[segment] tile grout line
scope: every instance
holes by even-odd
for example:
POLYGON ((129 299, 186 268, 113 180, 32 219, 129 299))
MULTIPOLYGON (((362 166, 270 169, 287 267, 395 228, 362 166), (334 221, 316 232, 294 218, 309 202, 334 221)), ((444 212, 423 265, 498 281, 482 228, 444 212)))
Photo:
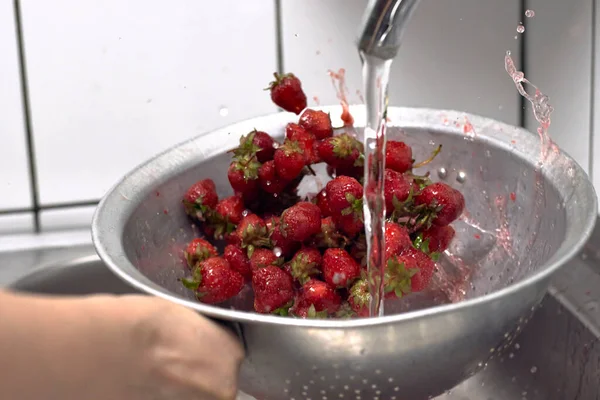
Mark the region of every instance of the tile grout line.
POLYGON ((593 183, 594 175, 594 160, 595 112, 595 85, 596 79, 595 75, 596 63, 596 37, 597 7, 596 0, 591 0, 591 63, 590 88, 590 108, 589 131, 588 168, 588 176, 593 183))
POLYGON ((280 75, 284 73, 283 48, 282 18, 281 7, 281 0, 274 0, 275 18, 275 24, 276 46, 276 63, 277 71, 280 75))
MULTIPOLYGON (((524 73, 525 76, 528 76, 526 69, 527 69, 527 64, 526 60, 527 54, 527 39, 528 35, 523 35, 522 33, 519 43, 519 54, 521 66, 520 70, 524 73)), ((519 106, 518 121, 519 125, 523 128, 526 128, 527 102, 525 98, 517 93, 518 99, 518 108, 519 106)), ((520 0, 520 20, 525 28, 525 32, 527 32, 526 20, 525 13, 527 11, 529 3, 528 0, 520 0)))
MULTIPOLYGON (((39 206, 38 209, 41 213, 43 211, 60 210, 72 208, 90 207, 97 206, 101 200, 85 200, 85 201, 58 203, 42 205, 39 206)), ((35 212, 34 211, 33 207, 26 207, 24 208, 16 208, 0 210, 0 216, 7 215, 19 214, 35 212)))
POLYGON ((25 139, 26 139, 30 184, 31 192, 32 210, 34 214, 34 229, 36 233, 40 232, 39 192, 35 150, 32 127, 27 69, 26 65, 22 22, 21 13, 20 0, 14 0, 13 4, 18 52, 20 80, 21 86, 22 104, 24 116, 25 139))

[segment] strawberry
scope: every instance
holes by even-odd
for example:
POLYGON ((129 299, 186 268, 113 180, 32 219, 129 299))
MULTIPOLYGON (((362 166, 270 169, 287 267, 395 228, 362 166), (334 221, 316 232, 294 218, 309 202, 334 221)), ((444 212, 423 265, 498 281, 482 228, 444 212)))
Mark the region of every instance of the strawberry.
POLYGON ((325 251, 322 260, 322 268, 324 280, 333 287, 347 287, 356 279, 360 276, 360 266, 345 250, 336 248, 330 248, 325 251))
POLYGON ((215 210, 222 220, 229 222, 232 224, 236 225, 240 223, 243 217, 243 214, 245 210, 245 206, 243 201, 241 197, 237 196, 231 196, 221 200, 216 206, 215 210))
POLYGON ((249 258, 256 247, 267 246, 271 244, 268 238, 268 234, 265 222, 260 217, 255 214, 249 214, 245 216, 237 227, 235 234, 240 239, 241 247, 247 249, 249 258))
POLYGON ((301 249, 295 254, 290 263, 290 272, 294 278, 302 284, 305 284, 310 278, 312 276, 320 274, 320 268, 322 260, 320 252, 314 248, 306 247, 301 249))
POLYGON ((384 290, 386 294, 386 297, 402 297, 412 292, 412 279, 419 271, 416 258, 404 255, 394 256, 387 259, 384 275, 384 290))
POLYGON ((212 257, 197 265, 192 272, 192 277, 182 279, 182 282, 186 288, 195 291, 197 297, 201 302, 209 304, 214 304, 223 302, 236 295, 240 292, 244 284, 244 280, 241 274, 231 269, 229 264, 223 257, 212 257))
POLYGON ((307 107, 307 99, 305 93, 303 92, 300 80, 293 74, 289 73, 284 75, 281 75, 274 73, 275 80, 269 84, 269 88, 272 101, 278 106, 286 111, 298 114, 307 107))
POLYGON ((353 178, 345 176, 339 176, 327 183, 325 190, 334 222, 339 230, 352 238, 362 231, 364 227, 363 218, 363 202, 362 204, 363 189, 359 182, 353 178))
POLYGON ((280 266, 283 262, 283 259, 279 258, 272 250, 264 248, 256 248, 253 252, 250 258, 250 264, 253 272, 260 268, 263 268, 270 265, 280 266))
POLYGON ((400 141, 387 141, 386 146, 386 156, 385 167, 398 172, 403 173, 411 169, 414 161, 412 158, 412 151, 411 147, 400 141))
POLYGON ((330 115, 324 112, 310 109, 306 109, 299 118, 299 125, 317 138, 315 139, 321 140, 333 136, 333 130, 330 115))
POLYGON ((292 277, 289 273, 278 267, 271 265, 254 271, 252 278, 252 285, 254 292, 254 308, 257 313, 276 313, 286 315, 294 297, 294 286, 292 277))
POLYGON ((390 215, 392 213, 398 208, 398 210, 401 214, 404 210, 400 209, 405 205, 401 204, 407 200, 414 189, 411 181, 402 174, 390 169, 386 169, 384 177, 384 194, 386 206, 386 214, 390 215))
POLYGON ((462 194, 457 190, 444 183, 433 183, 422 190, 415 198, 415 204, 420 205, 424 205, 428 207, 428 211, 432 214, 432 224, 439 226, 443 226, 448 225, 459 217, 463 211, 465 206, 465 200, 462 194))
POLYGON ((321 159, 329 165, 335 168, 346 168, 363 165, 363 145, 351 135, 345 133, 341 135, 327 138, 321 141, 318 147, 318 152, 321 159))
POLYGON ((196 218, 201 221, 205 221, 207 219, 207 215, 214 209, 218 201, 218 196, 216 192, 216 188, 214 182, 210 179, 205 179, 197 182, 187 190, 183 198, 183 203, 185 210, 188 215, 196 218))
POLYGON ((258 162, 263 163, 273 159, 273 157, 275 150, 274 146, 275 142, 271 136, 265 132, 254 130, 254 136, 252 141, 255 146, 259 149, 256 153, 256 155, 258 162))
POLYGON ((365 278, 361 278, 355 282, 352 286, 349 291, 348 301, 353 311, 360 317, 369 317, 369 308, 371 300, 371 296, 369 292, 368 282, 365 278))
POLYGON ((412 247, 409 247, 402 252, 401 255, 406 265, 413 265, 411 259, 413 259, 416 263, 418 270, 411 278, 411 292, 419 292, 427 288, 432 279, 435 268, 435 263, 428 255, 421 251, 412 247))
POLYGON ((280 217, 273 217, 268 220, 269 239, 270 237, 271 242, 274 247, 274 250, 276 253, 278 248, 281 253, 281 256, 288 258, 290 257, 295 253, 299 246, 298 242, 292 240, 284 235, 281 230, 280 221, 280 217))
POLYGON ((289 123, 286 127, 286 136, 287 140, 297 142, 302 150, 305 160, 306 166, 320 162, 320 159, 316 145, 316 141, 315 136, 307 131, 299 125, 294 123, 289 123))
POLYGON ((321 230, 321 219, 319 207, 309 202, 298 202, 297 204, 285 210, 282 214, 280 220, 280 224, 281 230, 284 236, 294 241, 303 242, 312 236, 318 234, 321 230))
POLYGON ((239 193, 246 199, 253 199, 257 197, 258 193, 257 189, 259 185, 258 176, 258 169, 261 167, 255 157, 250 158, 245 157, 240 161, 235 161, 231 163, 228 172, 228 179, 234 191, 239 193))
POLYGON ((339 232, 332 218, 333 217, 321 218, 321 232, 316 235, 311 243, 316 247, 321 248, 343 248, 349 244, 350 240, 345 236, 339 232))
POLYGON ((247 280, 251 278, 252 272, 252 268, 249 260, 245 251, 238 245, 234 245, 230 244, 225 247, 223 256, 228 262, 231 268, 239 273, 247 280))
POLYGON ((335 215, 340 215, 342 212, 350 207, 354 212, 359 210, 362 214, 362 207, 363 187, 356 179, 345 176, 339 176, 328 182, 325 188, 325 196, 327 197, 331 213, 335 215))
POLYGON ((315 202, 321 211, 321 216, 323 217, 327 217, 331 215, 329 204, 327 197, 326 189, 322 189, 317 195, 315 198, 315 202))
POLYGON ((275 150, 274 161, 277 173, 283 180, 291 181, 298 177, 306 164, 304 154, 303 154, 301 145, 296 141, 285 140, 284 145, 275 150))
POLYGON ((279 177, 276 172, 275 162, 272 160, 266 162, 259 168, 258 173, 259 181, 262 189, 266 192, 272 194, 277 194, 281 193, 289 182, 279 177))
POLYGON ((422 236, 423 242, 427 242, 428 246, 426 253, 431 252, 444 252, 449 246, 455 235, 455 231, 453 227, 449 225, 443 226, 434 226, 422 232, 422 236))
POLYGON ((324 282, 314 279, 310 279, 303 285, 291 311, 296 315, 303 318, 323 318, 335 313, 339 310, 341 303, 341 297, 336 293, 334 289, 324 282))
POLYGON ((385 259, 387 260, 393 256, 397 255, 403 250, 411 246, 412 242, 410 238, 409 233, 406 228, 394 223, 388 222, 385 228, 385 259))
POLYGON ((212 244, 205 240, 200 238, 195 238, 188 244, 184 254, 188 267, 192 268, 201 262, 209 258, 218 256, 217 250, 212 244))

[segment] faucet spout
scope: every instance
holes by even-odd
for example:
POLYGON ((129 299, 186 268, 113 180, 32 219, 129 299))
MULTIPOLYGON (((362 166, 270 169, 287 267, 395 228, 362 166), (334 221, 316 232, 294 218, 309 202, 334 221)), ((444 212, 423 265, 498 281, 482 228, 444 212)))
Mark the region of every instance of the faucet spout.
POLYGON ((385 60, 392 60, 396 55, 400 47, 403 34, 407 24, 411 17, 414 10, 419 2, 419 0, 369 0, 368 4, 364 13, 358 39, 358 48, 360 53, 364 55, 376 57, 385 60))

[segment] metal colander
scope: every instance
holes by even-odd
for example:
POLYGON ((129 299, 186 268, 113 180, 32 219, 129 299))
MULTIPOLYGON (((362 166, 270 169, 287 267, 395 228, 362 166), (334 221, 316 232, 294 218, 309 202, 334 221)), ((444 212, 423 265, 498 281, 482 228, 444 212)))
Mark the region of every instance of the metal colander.
MULTIPOLYGON (((425 159, 436 145, 444 145, 441 154, 421 172, 430 171, 433 180, 442 180, 462 191, 466 199, 466 215, 454 224, 457 235, 451 247, 440 259, 434 284, 428 291, 386 304, 388 315, 378 318, 347 320, 302 320, 252 313, 249 290, 222 308, 201 304, 176 280, 186 273, 181 255, 186 243, 199 234, 184 213, 180 200, 188 187, 201 178, 213 178, 221 197, 231 193, 225 174, 231 157, 225 152, 237 145, 240 136, 256 128, 283 138, 285 125, 298 117, 284 113, 248 120, 192 139, 161 154, 126 175, 101 201, 93 222, 93 237, 99 255, 114 272, 137 289, 184 305, 231 327, 239 336, 247 352, 240 376, 240 389, 258 399, 424 399, 447 390, 475 372, 510 343, 544 295, 551 273, 571 258, 589 237, 597 215, 596 194, 585 172, 565 153, 552 153, 542 169, 537 167, 541 150, 538 136, 525 130, 461 112, 420 109, 390 108, 388 138, 408 141, 416 159, 425 159)), ((351 107, 358 131, 364 124, 364 107, 351 107)), ((332 115, 334 126, 340 126, 341 107, 322 107, 332 115)))

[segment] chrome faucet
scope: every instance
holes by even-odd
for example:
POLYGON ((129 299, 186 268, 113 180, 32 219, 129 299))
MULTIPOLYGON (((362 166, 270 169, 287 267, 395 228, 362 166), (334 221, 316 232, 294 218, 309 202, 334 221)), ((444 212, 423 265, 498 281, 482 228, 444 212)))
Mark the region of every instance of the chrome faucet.
POLYGON ((358 39, 358 44, 359 52, 368 56, 373 56, 385 60, 391 60, 395 57, 400 47, 403 33, 419 0, 369 0, 368 4, 364 13, 358 39))

